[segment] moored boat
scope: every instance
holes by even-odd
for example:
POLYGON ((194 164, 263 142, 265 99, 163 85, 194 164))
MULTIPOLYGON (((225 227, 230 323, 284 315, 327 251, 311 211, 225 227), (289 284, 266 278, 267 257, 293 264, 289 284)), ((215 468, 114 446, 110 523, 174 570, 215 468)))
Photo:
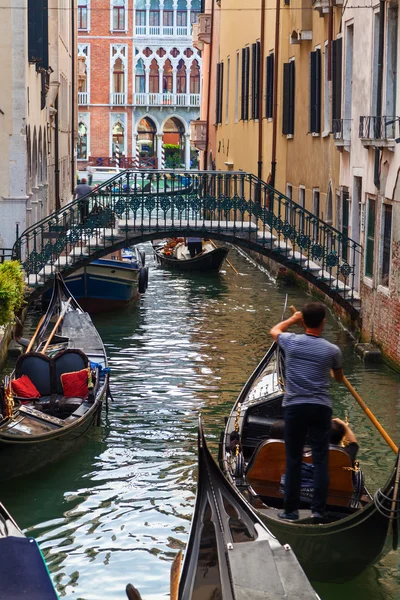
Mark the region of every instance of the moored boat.
POLYGON ((52 297, 49 306, 25 352, 18 358, 13 373, 5 377, 1 388, 0 451, 2 465, 0 481, 38 470, 49 463, 54 462, 76 447, 92 426, 99 423, 102 404, 107 396, 109 388, 109 372, 106 352, 101 339, 90 317, 80 306, 70 293, 61 277, 58 273, 55 278, 52 297))
MULTIPOLYGON (((317 596, 306 577, 290 547, 283 547, 268 530, 246 501, 224 477, 208 450, 200 419, 198 441, 198 481, 195 507, 189 537, 182 568, 180 570, 180 554, 176 558, 171 569, 171 600, 211 600, 216 597, 225 600, 243 599, 250 600, 276 600, 280 599, 316 600, 317 596)), ((129 600, 139 600, 138 591, 130 585, 126 588, 129 600)))
MULTIPOLYGON (((349 456, 342 447, 331 446, 329 459, 330 483, 326 516, 320 520, 311 518, 310 504, 304 493, 300 510, 300 520, 292 522, 284 521, 278 518, 278 511, 283 509, 282 477, 285 471, 285 442, 270 435, 271 425, 283 417, 282 402, 284 390, 284 357, 278 346, 274 343, 244 386, 227 420, 225 429, 221 436, 220 453, 220 465, 227 478, 250 503, 259 517, 280 542, 291 546, 309 578, 313 581, 344 582, 357 576, 389 549, 388 543, 391 538, 393 548, 397 548, 400 507, 399 482, 400 471, 399 455, 385 485, 372 496, 364 484, 362 474, 357 463, 353 465, 349 456)), ((311 462, 310 453, 306 449, 302 462, 311 462)))
POLYGON ((5 507, 0 502, 0 552, 1 556, 0 567, 0 597, 6 600, 20 600, 24 598, 31 600, 57 600, 58 596, 55 590, 40 549, 36 541, 32 538, 25 536, 5 507))
POLYGON ((229 250, 224 247, 217 247, 210 241, 203 241, 201 251, 192 258, 187 244, 183 238, 178 238, 170 240, 164 240, 153 245, 153 249, 156 260, 161 266, 181 271, 219 272, 228 254, 229 250))

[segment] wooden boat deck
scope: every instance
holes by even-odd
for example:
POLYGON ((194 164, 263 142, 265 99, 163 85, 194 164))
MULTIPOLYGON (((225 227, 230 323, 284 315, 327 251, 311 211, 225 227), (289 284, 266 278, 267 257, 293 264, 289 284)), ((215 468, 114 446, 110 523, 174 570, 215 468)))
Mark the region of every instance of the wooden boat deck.
POLYGON ((99 358, 104 357, 104 348, 97 330, 94 329, 92 321, 88 313, 79 313, 76 311, 66 312, 62 327, 62 335, 70 339, 69 347, 80 349, 91 358, 97 357, 99 358))

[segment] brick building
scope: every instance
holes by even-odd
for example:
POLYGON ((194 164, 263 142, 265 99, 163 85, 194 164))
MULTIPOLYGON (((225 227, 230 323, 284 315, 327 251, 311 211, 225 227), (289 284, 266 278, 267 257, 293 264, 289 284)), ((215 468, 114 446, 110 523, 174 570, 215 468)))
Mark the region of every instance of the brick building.
POLYGON ((140 163, 141 167, 162 168, 162 144, 177 144, 180 164, 189 169, 191 161, 189 137, 190 121, 199 118, 201 69, 201 53, 192 46, 192 27, 200 10, 200 0, 136 0, 135 4, 124 0, 78 0, 78 52, 80 67, 79 115, 77 156, 79 169, 84 169, 89 161, 95 164, 113 162, 117 143, 120 155, 127 159, 120 166, 140 163))

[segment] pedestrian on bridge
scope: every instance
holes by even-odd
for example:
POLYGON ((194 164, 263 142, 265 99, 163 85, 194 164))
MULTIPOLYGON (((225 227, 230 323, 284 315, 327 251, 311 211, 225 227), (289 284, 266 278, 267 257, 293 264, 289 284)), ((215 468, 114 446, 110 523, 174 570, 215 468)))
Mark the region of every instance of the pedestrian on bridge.
MULTIPOLYGON (((91 186, 87 184, 86 178, 82 178, 81 183, 76 186, 75 191, 75 199, 80 200, 78 199, 82 198, 86 196, 92 192, 91 186)), ((87 219, 89 212, 89 198, 87 197, 79 203, 80 217, 81 225, 87 219)))

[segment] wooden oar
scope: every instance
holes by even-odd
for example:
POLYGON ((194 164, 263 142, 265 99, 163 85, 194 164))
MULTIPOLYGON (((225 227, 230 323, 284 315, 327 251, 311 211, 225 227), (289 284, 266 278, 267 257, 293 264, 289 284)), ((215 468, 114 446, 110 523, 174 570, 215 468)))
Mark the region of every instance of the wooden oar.
POLYGON ((132 584, 128 584, 126 587, 126 593, 129 600, 142 600, 141 596, 139 592, 132 584))
MULTIPOLYGON (((374 415, 367 406, 358 393, 345 376, 343 376, 343 383, 353 396, 364 411, 370 420, 394 452, 397 454, 399 450, 395 443, 390 437, 374 415)), ((296 312, 296 308, 291 305, 290 310, 294 313, 296 312)))
POLYGON ((182 555, 182 551, 180 550, 177 555, 176 555, 171 568, 170 585, 170 600, 178 600, 179 584, 180 575, 181 571, 182 555))
POLYGON ((26 352, 30 352, 32 348, 35 341, 37 335, 45 317, 45 315, 43 315, 40 320, 34 333, 33 337, 32 337, 26 350, 26 352))
POLYGON ((67 302, 59 316, 55 325, 52 331, 51 332, 49 337, 41 353, 45 353, 53 337, 67 310, 68 306, 72 299, 71 297, 70 297, 67 302))
MULTIPOLYGON (((228 259, 225 259, 227 264, 228 264, 235 273, 235 274, 239 274, 239 273, 236 269, 228 259)), ((210 240, 211 243, 216 250, 219 247, 212 241, 214 240, 210 240)))

